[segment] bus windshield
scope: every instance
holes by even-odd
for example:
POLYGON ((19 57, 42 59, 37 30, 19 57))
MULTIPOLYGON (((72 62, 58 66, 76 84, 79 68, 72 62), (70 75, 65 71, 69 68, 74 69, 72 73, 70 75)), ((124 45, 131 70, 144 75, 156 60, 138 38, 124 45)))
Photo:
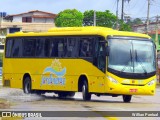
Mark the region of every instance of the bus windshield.
POLYGON ((108 68, 110 68, 114 70, 119 72, 132 73, 142 73, 146 74, 148 73, 155 72, 156 69, 155 60, 154 45, 152 41, 145 40, 123 39, 109 39, 109 43, 110 51, 108 68))

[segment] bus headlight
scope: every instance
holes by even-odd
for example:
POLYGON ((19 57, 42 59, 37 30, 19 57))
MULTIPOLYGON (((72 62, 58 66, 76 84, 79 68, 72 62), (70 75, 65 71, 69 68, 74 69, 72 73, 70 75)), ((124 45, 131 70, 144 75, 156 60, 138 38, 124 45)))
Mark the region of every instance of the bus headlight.
POLYGON ((148 83, 149 87, 150 86, 156 83, 156 79, 153 80, 148 83))
POLYGON ((118 81, 113 78, 109 76, 108 75, 108 79, 113 83, 118 84, 118 81))

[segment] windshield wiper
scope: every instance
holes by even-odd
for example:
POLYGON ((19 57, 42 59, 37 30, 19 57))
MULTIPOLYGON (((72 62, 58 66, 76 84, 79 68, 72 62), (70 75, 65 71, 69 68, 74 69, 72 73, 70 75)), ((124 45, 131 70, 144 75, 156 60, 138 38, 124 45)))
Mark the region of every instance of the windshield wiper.
POLYGON ((136 62, 139 63, 144 71, 145 74, 147 74, 147 71, 143 65, 143 63, 139 57, 138 58, 137 50, 135 50, 135 56, 136 62), (138 62, 138 61, 139 61, 140 62, 138 62))

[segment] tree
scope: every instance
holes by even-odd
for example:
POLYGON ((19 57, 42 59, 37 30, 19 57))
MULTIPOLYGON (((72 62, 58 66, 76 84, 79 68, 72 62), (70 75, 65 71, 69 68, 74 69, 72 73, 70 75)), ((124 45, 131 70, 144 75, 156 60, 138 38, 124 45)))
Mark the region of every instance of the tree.
MULTIPOLYGON (((99 26, 108 27, 112 28, 113 26, 116 22, 116 16, 108 10, 107 10, 103 12, 99 11, 96 11, 96 26, 99 26)), ((94 22, 93 24, 94 12, 94 10, 89 10, 91 11, 86 11, 84 12, 84 16, 83 25, 86 26, 93 26, 94 22)))
POLYGON ((79 11, 78 11, 75 9, 67 9, 63 11, 62 11, 59 13, 58 14, 56 18, 55 19, 55 25, 58 27, 71 27, 76 26, 74 27, 82 26, 83 20, 83 14, 79 11))
POLYGON ((137 18, 133 20, 133 24, 139 25, 137 24, 143 24, 142 20, 139 18, 137 18))
MULTIPOLYGON (((99 11, 96 11, 96 26, 100 26, 112 28, 116 28, 116 23, 117 19, 115 15, 108 10, 107 10, 103 12, 99 11)), ((89 10, 91 11, 86 11, 84 12, 84 16, 83 25, 86 26, 93 26, 94 24, 94 19, 93 21, 94 15, 94 10, 89 10)), ((126 31, 131 31, 131 28, 129 24, 127 24, 120 20, 118 20, 119 28, 119 30, 126 31)))
POLYGON ((125 24, 122 20, 118 20, 119 26, 119 30, 122 31, 131 31, 132 29, 130 24, 126 23, 125 24))
POLYGON ((136 18, 134 19, 129 21, 126 23, 130 24, 130 26, 136 25, 143 24, 142 20, 140 18, 136 18))

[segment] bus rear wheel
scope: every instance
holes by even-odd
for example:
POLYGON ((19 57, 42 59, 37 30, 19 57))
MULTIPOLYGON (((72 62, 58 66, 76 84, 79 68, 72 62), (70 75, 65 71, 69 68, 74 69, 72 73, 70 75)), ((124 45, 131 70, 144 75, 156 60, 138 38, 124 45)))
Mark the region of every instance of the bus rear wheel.
POLYGON ((82 87, 82 93, 83 99, 84 101, 88 101, 91 100, 91 95, 88 90, 88 85, 86 81, 84 81, 82 87))
POLYGON ((24 93, 29 94, 33 93, 32 92, 31 87, 31 81, 29 77, 26 77, 24 81, 23 89, 24 93))
POLYGON ((129 103, 131 101, 132 95, 123 95, 123 101, 127 103, 129 103))

